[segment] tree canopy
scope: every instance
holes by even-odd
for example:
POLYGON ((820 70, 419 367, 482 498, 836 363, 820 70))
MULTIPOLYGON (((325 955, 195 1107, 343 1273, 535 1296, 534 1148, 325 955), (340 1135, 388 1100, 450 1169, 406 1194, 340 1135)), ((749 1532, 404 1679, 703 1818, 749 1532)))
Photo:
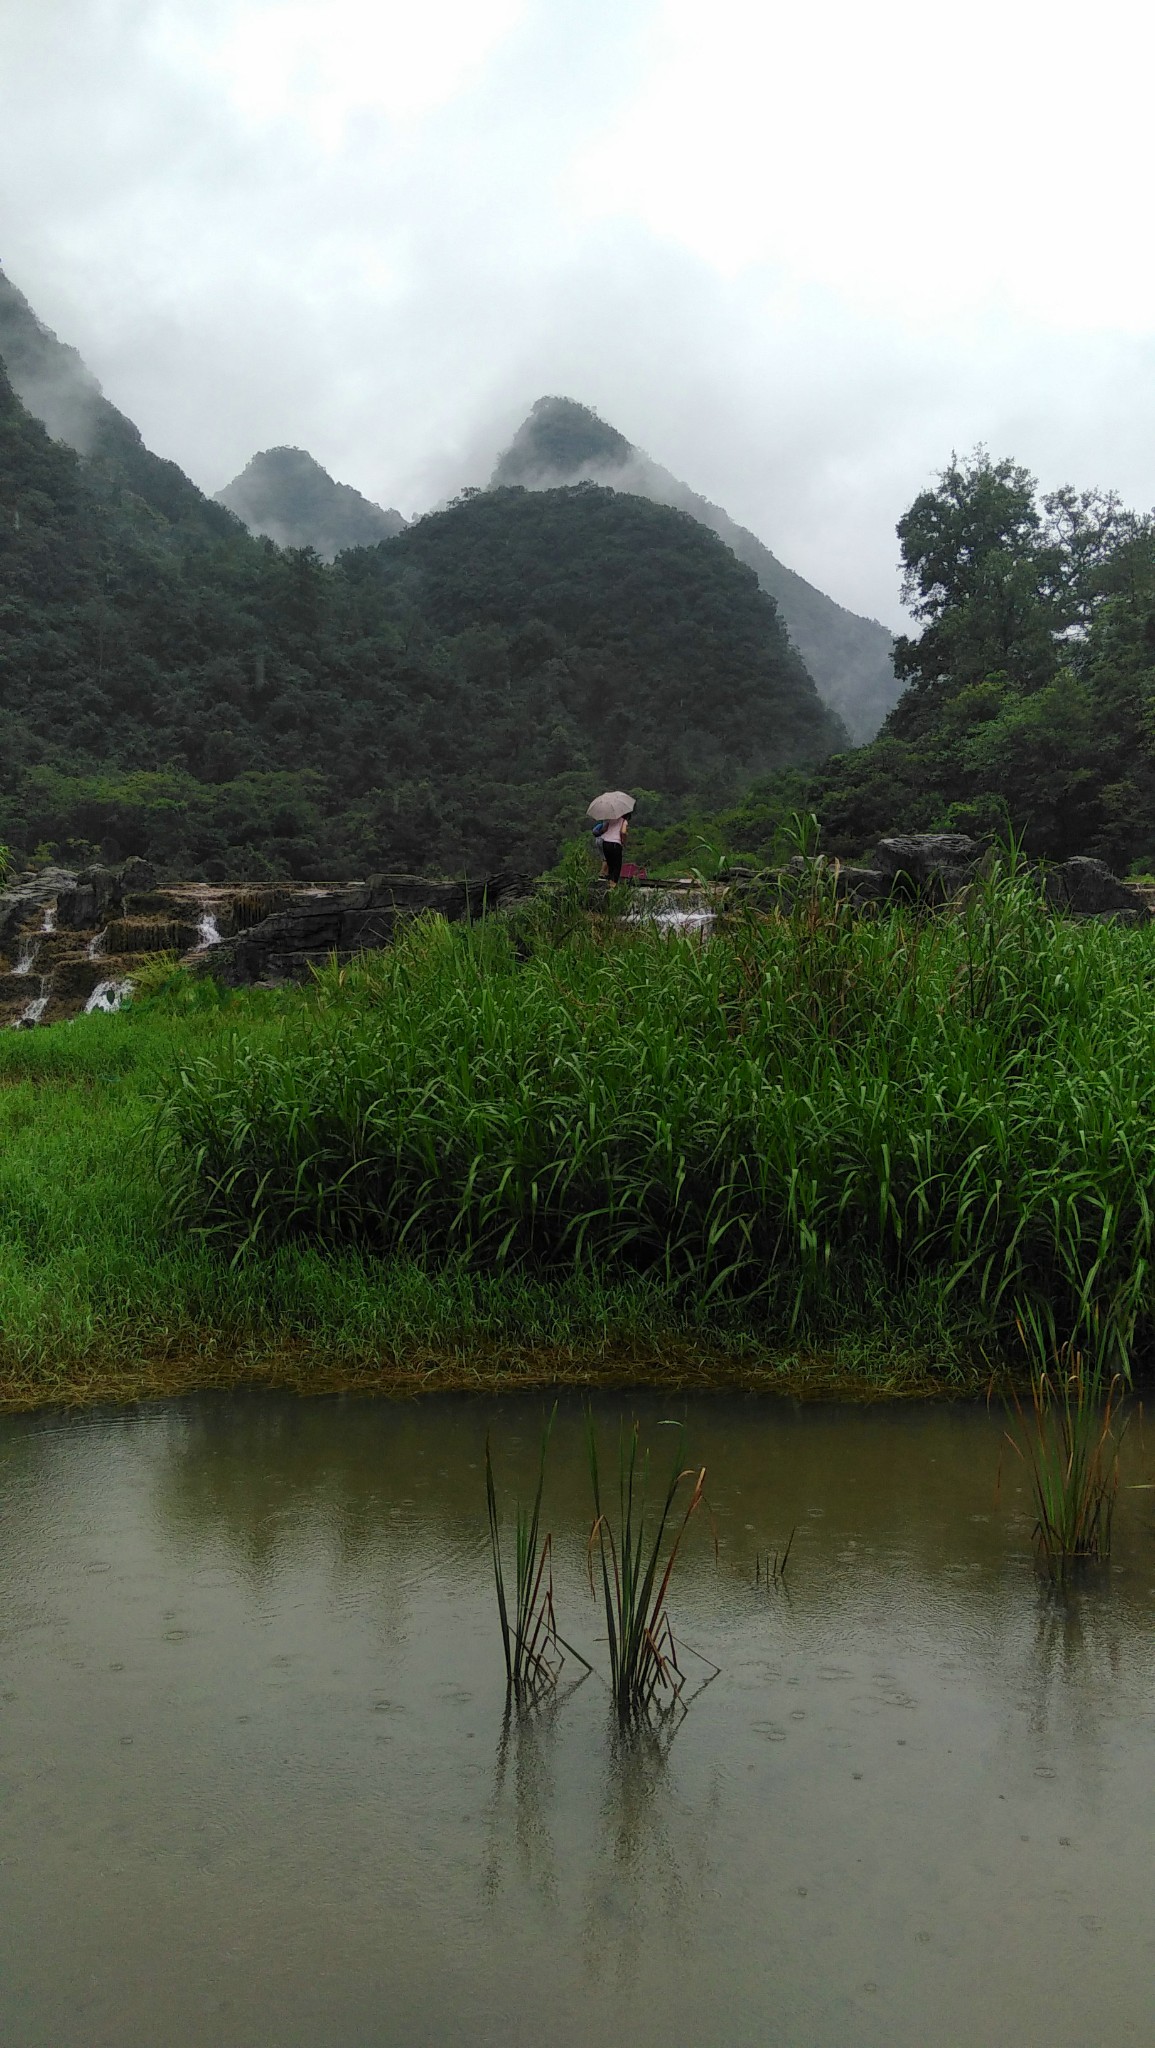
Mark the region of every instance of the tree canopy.
POLYGON ((854 858, 894 831, 952 829, 983 833, 1015 830, 1031 853, 1057 858, 1096 853, 1118 867, 1155 867, 1155 521, 1126 510, 1112 493, 1066 487, 1043 497, 1032 475, 1009 459, 993 460, 982 448, 965 461, 953 456, 934 489, 922 492, 899 523, 905 601, 922 630, 898 640, 895 663, 907 686, 877 739, 863 748, 833 757, 811 777, 769 778, 737 808, 701 818, 694 830, 711 842, 768 856, 782 821, 793 808, 814 808, 831 852, 854 858))
POLYGON ((116 435, 87 459, 51 438, 24 409, 0 371, 0 838, 27 854, 42 846, 59 858, 151 854, 172 874, 250 877, 348 875, 394 865, 446 871, 549 864, 597 787, 626 780, 653 792, 668 814, 735 796, 750 773, 817 759, 842 737, 755 579, 716 538, 679 512, 590 486, 534 494, 518 489, 471 495, 377 546, 345 553, 329 568, 315 553, 258 540, 172 468, 116 435))

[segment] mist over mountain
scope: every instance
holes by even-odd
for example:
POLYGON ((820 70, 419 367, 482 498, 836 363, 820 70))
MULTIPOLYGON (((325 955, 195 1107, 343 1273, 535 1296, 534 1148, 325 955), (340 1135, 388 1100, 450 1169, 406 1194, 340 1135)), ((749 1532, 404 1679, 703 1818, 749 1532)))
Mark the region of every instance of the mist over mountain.
POLYGON ((216 495, 216 502, 230 509, 253 533, 266 535, 281 547, 312 547, 328 562, 347 548, 371 545, 398 534, 407 523, 399 512, 379 506, 348 485, 337 482, 306 450, 284 446, 255 454, 243 471, 216 495))
POLYGON ((776 600, 787 629, 826 702, 838 714, 855 743, 871 739, 902 692, 892 666, 892 636, 883 625, 850 612, 780 562, 757 537, 650 458, 588 407, 565 397, 543 397, 535 405, 495 467, 490 486, 518 484, 534 491, 582 481, 592 481, 678 508, 715 532, 756 575, 763 589, 776 600))
POLYGON ((53 438, 90 460, 93 476, 125 487, 167 521, 219 538, 235 530, 234 516, 208 499, 176 464, 147 450, 138 428, 105 397, 99 383, 75 349, 61 341, 36 315, 24 296, 0 268, 0 359, 12 388, 30 415, 40 421, 53 438))
POLYGON ((2 304, 5 357, 60 435, 26 407, 0 361, 0 843, 70 861, 146 854, 173 878, 335 878, 389 868, 442 872, 547 867, 581 824, 591 791, 626 781, 639 787, 650 819, 674 820, 738 795, 751 775, 817 762, 845 740, 753 574, 704 526, 670 508, 597 486, 479 491, 370 547, 346 548, 327 566, 314 548, 280 548, 203 495, 175 465, 154 457, 76 357, 8 286, 2 304))

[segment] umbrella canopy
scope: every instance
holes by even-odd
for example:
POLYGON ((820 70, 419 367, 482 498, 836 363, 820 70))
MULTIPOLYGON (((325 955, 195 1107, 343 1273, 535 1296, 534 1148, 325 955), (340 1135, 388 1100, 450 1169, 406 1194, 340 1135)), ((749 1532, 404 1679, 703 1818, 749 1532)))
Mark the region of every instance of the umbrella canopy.
POLYGON ((588 807, 586 816, 595 822, 604 821, 608 822, 632 812, 636 802, 635 798, 627 793, 618 790, 604 793, 593 800, 588 807))

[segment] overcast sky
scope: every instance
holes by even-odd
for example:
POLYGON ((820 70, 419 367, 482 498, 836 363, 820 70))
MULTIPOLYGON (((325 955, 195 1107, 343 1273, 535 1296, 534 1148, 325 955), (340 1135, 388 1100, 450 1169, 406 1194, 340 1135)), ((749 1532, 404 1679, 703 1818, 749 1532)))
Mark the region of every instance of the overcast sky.
POLYGON ((337 476, 407 515, 488 476, 495 455, 536 396, 559 391, 591 403, 629 438, 749 526, 786 561, 853 608, 898 622, 895 519, 950 455, 982 441, 1029 464, 1043 483, 1110 484, 1143 509, 1155 502, 1155 266, 1151 259, 1150 87, 1155 17, 1132 0, 1102 0, 1094 11, 1053 0, 975 0, 965 9, 898 0, 492 0, 0 0, 0 260, 44 320, 79 348, 112 400, 208 491, 221 487, 259 447, 304 445, 337 476))

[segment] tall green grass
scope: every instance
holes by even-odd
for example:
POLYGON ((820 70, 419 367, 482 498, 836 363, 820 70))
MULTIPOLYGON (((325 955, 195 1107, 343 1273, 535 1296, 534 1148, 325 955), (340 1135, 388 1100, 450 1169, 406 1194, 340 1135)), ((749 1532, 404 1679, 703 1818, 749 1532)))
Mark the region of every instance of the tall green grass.
POLYGON ((1024 1312, 1042 1307, 1097 1370, 1122 1371, 1151 1346, 1155 1136, 1155 932, 1053 920, 1034 880, 1011 864, 986 876, 956 908, 933 917, 899 907, 868 918, 848 909, 821 878, 800 889, 788 914, 730 919, 703 946, 622 923, 578 923, 563 943, 528 942, 496 920, 471 930, 419 922, 393 950, 323 978, 316 996, 258 1035, 236 1029, 181 1063, 158 1121, 158 1163, 175 1219, 238 1258, 292 1244, 555 1284, 569 1276, 642 1276, 677 1315, 738 1320, 782 1340, 820 1343, 933 1303, 943 1341, 992 1359, 1015 1354, 1024 1312))
MULTIPOLYGON (((318 1000, 308 990, 228 996, 178 976, 164 996, 112 1016, 98 1014, 37 1031, 0 1033, 0 1399, 67 1399, 219 1377, 227 1379, 278 1357, 305 1381, 319 1369, 425 1373, 431 1385, 505 1367, 516 1373, 542 1359, 583 1371, 608 1357, 661 1356, 667 1346, 691 1347, 696 1327, 647 1275, 489 1271, 458 1258, 431 1264, 402 1256, 385 1262, 352 1243, 277 1242, 234 1260, 231 1248, 173 1222, 158 1173, 154 1131, 158 1103, 182 1066, 214 1054, 223 1034, 242 1034, 251 1049, 279 1040, 283 1023, 318 1000)), ((732 1346, 740 1357, 748 1340, 737 1330, 711 1339, 715 1353, 732 1346)), ((862 1363, 885 1379, 889 1363, 881 1350, 862 1363)))

